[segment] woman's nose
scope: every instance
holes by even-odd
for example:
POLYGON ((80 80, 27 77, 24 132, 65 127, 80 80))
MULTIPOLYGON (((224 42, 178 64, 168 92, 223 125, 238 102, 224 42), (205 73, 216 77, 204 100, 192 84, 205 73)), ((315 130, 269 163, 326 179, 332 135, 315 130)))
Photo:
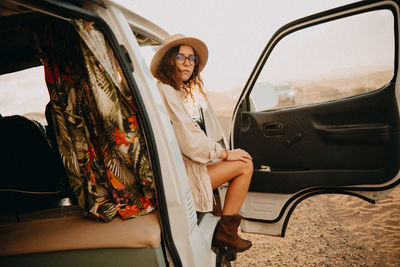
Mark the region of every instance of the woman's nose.
POLYGON ((189 60, 186 56, 184 63, 182 63, 186 66, 189 66, 190 64, 189 60))

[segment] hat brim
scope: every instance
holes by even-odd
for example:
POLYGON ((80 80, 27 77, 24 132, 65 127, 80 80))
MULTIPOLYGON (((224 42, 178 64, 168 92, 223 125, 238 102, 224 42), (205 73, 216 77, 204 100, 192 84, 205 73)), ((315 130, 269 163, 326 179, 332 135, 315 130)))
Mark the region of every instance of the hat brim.
POLYGON ((208 49, 204 42, 196 38, 192 37, 183 37, 178 39, 177 39, 167 43, 161 46, 159 50, 153 55, 150 65, 150 70, 154 77, 156 77, 156 73, 160 64, 162 59, 169 49, 177 46, 184 45, 189 45, 194 49, 197 54, 199 58, 198 67, 200 73, 206 65, 208 58, 208 49))

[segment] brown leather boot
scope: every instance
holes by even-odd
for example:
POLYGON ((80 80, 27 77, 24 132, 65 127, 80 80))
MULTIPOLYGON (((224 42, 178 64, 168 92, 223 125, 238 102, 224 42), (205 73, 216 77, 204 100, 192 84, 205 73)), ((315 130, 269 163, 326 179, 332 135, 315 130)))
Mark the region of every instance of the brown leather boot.
POLYGON ((252 242, 248 240, 242 239, 237 233, 239 225, 240 225, 241 217, 238 213, 234 215, 226 216, 223 215, 218 223, 214 233, 213 240, 213 245, 219 247, 227 246, 229 248, 237 252, 242 252, 248 249, 252 246, 252 242))

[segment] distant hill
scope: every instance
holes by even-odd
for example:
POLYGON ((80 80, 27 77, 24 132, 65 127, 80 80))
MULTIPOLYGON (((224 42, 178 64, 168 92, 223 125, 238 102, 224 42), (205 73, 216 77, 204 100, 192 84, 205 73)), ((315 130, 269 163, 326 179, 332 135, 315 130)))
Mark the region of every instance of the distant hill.
POLYGON ((207 93, 209 100, 211 103, 218 117, 231 117, 233 112, 234 107, 237 101, 237 100, 241 93, 243 88, 242 87, 238 87, 230 90, 218 91, 208 91, 207 93))

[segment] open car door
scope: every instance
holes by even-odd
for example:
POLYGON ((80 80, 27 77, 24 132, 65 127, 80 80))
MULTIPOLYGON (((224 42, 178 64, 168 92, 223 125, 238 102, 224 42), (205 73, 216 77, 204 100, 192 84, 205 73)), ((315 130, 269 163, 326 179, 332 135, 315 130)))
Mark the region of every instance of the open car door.
POLYGON ((394 1, 363 1, 317 14, 289 23, 276 32, 264 50, 241 95, 234 111, 231 132, 231 148, 243 148, 253 156, 254 173, 248 194, 240 212, 244 219, 241 226, 243 231, 284 236, 289 217, 298 203, 311 196, 326 193, 337 193, 353 195, 372 202, 383 198, 391 188, 399 184, 399 85, 397 79, 399 72, 399 4, 394 1), (277 103, 272 108, 269 103, 277 103))

